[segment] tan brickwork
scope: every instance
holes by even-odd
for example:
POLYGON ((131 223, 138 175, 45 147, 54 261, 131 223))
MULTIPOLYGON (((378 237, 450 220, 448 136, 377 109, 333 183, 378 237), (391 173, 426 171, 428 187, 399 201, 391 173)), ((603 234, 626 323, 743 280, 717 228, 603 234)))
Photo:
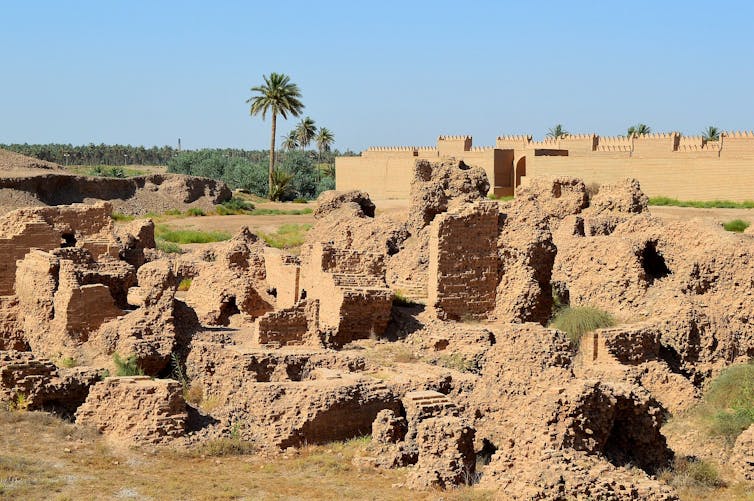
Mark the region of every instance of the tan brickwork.
POLYGON ((430 226, 429 258, 429 286, 428 294, 429 304, 433 306, 441 318, 457 319, 468 318, 481 318, 494 308, 498 273, 498 261, 496 241, 498 228, 498 203, 491 201, 480 201, 458 212, 449 212, 437 215, 430 226))
POLYGON ((575 134, 553 139, 534 141, 530 135, 499 136, 494 147, 484 148, 472 147, 470 136, 440 136, 436 147, 389 147, 369 148, 359 157, 340 157, 336 159, 337 190, 362 189, 376 199, 408 199, 413 163, 419 159, 435 160, 452 156, 468 164, 483 167, 491 181, 490 192, 496 195, 513 195, 513 186, 518 186, 532 176, 569 176, 583 179, 585 183, 614 183, 629 176, 638 179, 644 192, 650 197, 663 196, 689 200, 707 200, 722 199, 738 201, 754 199, 754 132, 724 132, 717 141, 708 141, 700 136, 686 136, 674 132, 631 136, 604 137, 594 134, 575 134))

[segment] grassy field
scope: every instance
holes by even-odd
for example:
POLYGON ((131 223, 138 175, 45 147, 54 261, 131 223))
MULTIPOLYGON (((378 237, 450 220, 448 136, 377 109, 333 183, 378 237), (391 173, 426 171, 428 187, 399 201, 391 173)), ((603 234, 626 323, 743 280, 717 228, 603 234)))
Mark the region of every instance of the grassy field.
POLYGON ((275 500, 311 499, 316 500, 349 499, 470 501, 493 499, 492 493, 472 488, 461 488, 445 492, 414 492, 401 487, 407 474, 406 469, 384 470, 353 466, 352 458, 364 454, 369 439, 357 439, 318 446, 310 446, 271 458, 260 455, 210 456, 207 448, 186 450, 112 447, 92 430, 79 428, 43 413, 0 411, 0 499, 48 500, 163 499, 199 500, 232 499, 275 500))
POLYGON ((669 206, 682 207, 705 208, 728 208, 749 209, 754 208, 754 201, 750 200, 738 202, 724 200, 702 201, 684 201, 667 197, 651 197, 649 200, 649 206, 669 206))

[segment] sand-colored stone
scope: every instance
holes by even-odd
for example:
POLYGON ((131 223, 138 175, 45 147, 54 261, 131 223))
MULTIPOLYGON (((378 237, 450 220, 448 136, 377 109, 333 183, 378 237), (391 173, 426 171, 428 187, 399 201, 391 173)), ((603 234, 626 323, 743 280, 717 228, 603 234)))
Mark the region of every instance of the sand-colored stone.
POLYGON ((132 376, 128 377, 109 377, 92 387, 86 400, 76 413, 76 424, 93 426, 112 440, 129 444, 153 444, 164 443, 184 435, 186 426, 187 413, 181 385, 177 381, 156 379, 144 376, 132 376))

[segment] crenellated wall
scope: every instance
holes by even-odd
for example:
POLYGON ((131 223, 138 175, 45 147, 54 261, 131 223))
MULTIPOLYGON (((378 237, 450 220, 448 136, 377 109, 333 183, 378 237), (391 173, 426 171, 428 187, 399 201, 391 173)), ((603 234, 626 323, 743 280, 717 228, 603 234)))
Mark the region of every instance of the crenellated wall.
POLYGON ((442 157, 454 157, 467 163, 485 168, 495 195, 512 195, 514 188, 533 176, 569 176, 582 178, 586 183, 612 183, 626 177, 636 177, 648 196, 664 196, 692 200, 706 200, 721 199, 741 201, 754 199, 754 131, 721 133, 719 141, 707 141, 701 136, 684 136, 677 132, 657 133, 635 136, 604 137, 594 134, 577 134, 534 141, 531 135, 511 135, 497 137, 494 147, 473 147, 471 136, 439 136, 436 147, 375 147, 365 150, 360 157, 340 157, 336 159, 336 186, 339 190, 362 189, 376 199, 407 199, 412 168, 417 159, 437 160, 442 157))

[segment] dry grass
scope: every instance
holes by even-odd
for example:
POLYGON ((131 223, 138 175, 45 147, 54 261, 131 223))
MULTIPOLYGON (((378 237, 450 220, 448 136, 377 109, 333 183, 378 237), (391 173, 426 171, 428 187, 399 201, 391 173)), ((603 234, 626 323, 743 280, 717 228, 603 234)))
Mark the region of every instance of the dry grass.
POLYGON ((194 451, 135 449, 112 449, 91 430, 78 428, 45 414, 31 412, 23 413, 0 412, 0 499, 48 500, 83 499, 100 500, 130 497, 139 498, 201 500, 242 498, 260 500, 289 499, 341 499, 426 500, 442 498, 448 501, 492 499, 492 493, 474 488, 463 488, 442 493, 408 491, 399 485, 405 481, 407 471, 363 469, 352 464, 353 457, 364 452, 368 440, 358 439, 319 446, 308 446, 295 453, 272 459, 257 455, 200 456, 194 451))

